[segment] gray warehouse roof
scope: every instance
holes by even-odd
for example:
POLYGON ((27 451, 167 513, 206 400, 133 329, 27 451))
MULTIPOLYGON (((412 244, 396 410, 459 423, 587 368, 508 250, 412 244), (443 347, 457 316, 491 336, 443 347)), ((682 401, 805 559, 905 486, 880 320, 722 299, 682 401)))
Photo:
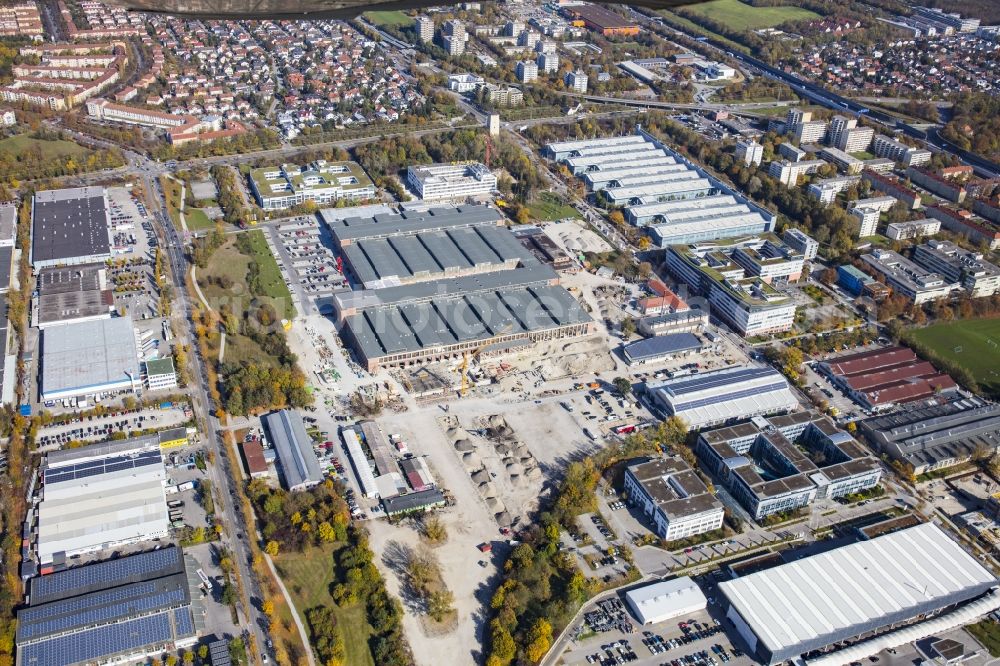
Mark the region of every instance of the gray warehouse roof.
POLYGON ((113 303, 113 296, 103 275, 106 265, 99 263, 66 267, 45 268, 39 271, 36 283, 39 294, 37 300, 37 316, 36 325, 43 326, 60 322, 109 314, 113 303))
POLYGON ((624 347, 623 352, 630 361, 640 361, 659 357, 665 355, 700 350, 702 346, 701 341, 694 334, 687 332, 652 337, 629 344, 624 347))
POLYGON ((927 523, 876 538, 852 544, 719 584, 719 588, 759 640, 758 655, 768 663, 774 663, 899 622, 974 598, 990 589, 997 581, 991 573, 933 523, 927 523))
POLYGON ((438 207, 425 210, 405 210, 400 213, 378 213, 370 216, 348 217, 337 219, 326 219, 338 244, 369 238, 379 238, 416 233, 423 231, 448 229, 454 227, 477 226, 485 224, 498 225, 504 218, 496 209, 482 205, 468 205, 453 207, 438 207))
POLYGON ((418 302, 416 298, 393 298, 388 306, 367 308, 346 318, 345 325, 362 353, 368 359, 487 339, 501 335, 515 335, 589 322, 590 318, 577 301, 561 286, 533 281, 526 283, 511 279, 503 273, 520 273, 532 269, 519 269, 502 273, 486 274, 377 291, 376 297, 383 291, 397 291, 419 286, 429 288, 419 293, 428 295, 429 299, 418 302), (450 289, 455 283, 470 284, 471 289, 450 289))
POLYGON ((134 326, 130 317, 74 323, 44 330, 42 337, 42 387, 44 395, 62 391, 78 390, 82 393, 125 381, 130 377, 137 382, 140 376, 134 326))
POLYGON ((266 415, 263 420, 271 437, 271 441, 277 453, 283 475, 289 490, 306 485, 314 485, 322 481, 323 475, 312 447, 312 442, 306 431, 301 415, 295 410, 283 410, 266 415))
POLYGON ((483 225, 359 240, 343 247, 342 251, 351 268, 360 281, 366 284, 385 278, 411 278, 417 276, 431 276, 449 271, 478 270, 511 262, 533 265, 537 261, 513 236, 508 229, 488 223, 483 225))
POLYGON ((78 257, 110 255, 109 219, 108 208, 104 190, 101 186, 37 192, 34 198, 32 216, 32 238, 31 259, 33 263, 68 261, 78 257))

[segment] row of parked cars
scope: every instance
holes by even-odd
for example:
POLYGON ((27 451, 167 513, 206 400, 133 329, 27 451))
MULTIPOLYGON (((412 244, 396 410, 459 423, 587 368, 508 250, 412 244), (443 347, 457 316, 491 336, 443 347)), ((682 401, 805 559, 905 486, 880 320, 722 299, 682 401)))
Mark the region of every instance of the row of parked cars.
POLYGON ((638 657, 626 639, 621 639, 617 641, 607 644, 601 646, 601 651, 587 656, 588 663, 603 666, 613 666, 637 661, 638 657))

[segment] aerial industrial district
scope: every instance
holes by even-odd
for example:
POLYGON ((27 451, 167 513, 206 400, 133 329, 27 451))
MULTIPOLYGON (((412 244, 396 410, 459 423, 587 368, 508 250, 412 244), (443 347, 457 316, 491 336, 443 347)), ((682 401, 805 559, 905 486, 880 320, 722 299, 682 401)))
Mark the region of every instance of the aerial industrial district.
MULTIPOLYGON (((6 314, 2 337, 0 665, 163 664, 357 666, 560 664, 739 665, 989 664, 1000 648, 1000 405, 990 400, 999 389, 1000 183, 993 163, 946 142, 924 125, 886 117, 670 26, 657 13, 578 2, 473 4, 418 13, 380 12, 349 21, 210 21, 130 14, 89 1, 47 0, 0 8, 7 48, 0 218, 0 277, 6 314), (785 100, 743 103, 731 91, 763 84, 785 100), (675 88, 696 99, 672 103, 675 88)), ((997 59, 996 30, 958 16, 918 7, 879 25, 971 69, 984 52, 997 59)), ((926 62, 912 61, 911 79, 931 86, 926 62)), ((866 28, 819 16, 836 32, 866 28)), ((975 73, 997 90, 996 67, 975 73)))

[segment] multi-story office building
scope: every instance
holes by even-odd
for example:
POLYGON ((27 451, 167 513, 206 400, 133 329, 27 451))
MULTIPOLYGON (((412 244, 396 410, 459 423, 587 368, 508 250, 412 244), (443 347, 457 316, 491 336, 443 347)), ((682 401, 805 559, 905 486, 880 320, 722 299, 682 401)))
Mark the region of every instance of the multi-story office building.
POLYGON ((789 246, 801 253, 806 261, 812 261, 818 256, 819 243, 810 237, 804 232, 798 229, 792 228, 787 228, 782 235, 782 240, 789 246))
POLYGON ((304 166, 289 164, 251 170, 248 178, 252 192, 263 210, 277 210, 286 209, 310 201, 322 206, 330 204, 342 199, 352 201, 371 199, 375 197, 375 185, 357 162, 330 162, 319 160, 304 166))
POLYGON ((407 169, 407 183, 422 200, 441 200, 485 196, 496 190, 497 178, 485 165, 478 163, 468 164, 446 164, 411 166, 407 169))
POLYGON ((699 535, 722 527, 724 515, 724 506, 709 490, 694 471, 681 458, 656 458, 629 464, 625 469, 624 488, 632 505, 638 507, 653 524, 655 533, 667 542, 699 535))
POLYGON ((956 282, 947 280, 941 275, 925 268, 891 250, 879 248, 870 253, 861 256, 861 260, 876 272, 884 276, 887 285, 891 287, 895 293, 903 295, 916 305, 947 296, 960 287, 956 282))
POLYGON ((737 143, 736 150, 736 158, 748 166, 761 164, 763 157, 763 147, 754 140, 742 140, 737 143))
POLYGON ((748 276, 745 268, 722 251, 698 252, 686 246, 672 246, 667 249, 666 264, 669 271, 708 299, 713 313, 744 337, 782 332, 790 329, 794 322, 796 307, 791 299, 777 290, 759 276, 748 276))
POLYGON ((567 88, 568 89, 574 92, 583 93, 587 92, 588 82, 588 76, 583 72, 579 70, 568 72, 564 77, 564 83, 567 88))
POLYGON ((913 257, 914 261, 930 270, 937 272, 947 280, 959 283, 972 297, 981 297, 992 296, 1000 291, 1000 267, 984 259, 981 253, 968 251, 949 241, 930 240, 928 243, 916 246, 913 257))
POLYGON ((701 433, 695 448, 697 454, 755 520, 807 506, 818 498, 836 498, 874 487, 881 480, 881 467, 878 461, 867 453, 849 434, 839 429, 828 417, 810 412, 798 412, 783 416, 757 417, 747 422, 701 433))
POLYGON ((536 80, 538 76, 538 65, 533 61, 518 61, 516 69, 516 73, 519 81, 523 83, 531 82, 536 80))

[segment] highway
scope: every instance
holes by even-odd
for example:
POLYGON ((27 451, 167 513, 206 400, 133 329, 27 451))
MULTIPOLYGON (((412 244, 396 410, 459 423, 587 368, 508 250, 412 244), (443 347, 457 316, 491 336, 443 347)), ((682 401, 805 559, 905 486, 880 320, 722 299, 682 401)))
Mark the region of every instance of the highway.
POLYGON ((731 51, 725 45, 700 36, 685 33, 665 24, 648 10, 638 11, 633 9, 633 15, 648 28, 660 33, 671 33, 697 39, 706 47, 737 61, 746 68, 786 84, 802 96, 820 105, 842 112, 850 112, 856 115, 864 115, 885 127, 885 131, 891 133, 897 130, 923 143, 930 149, 953 154, 974 168, 978 175, 989 178, 1000 176, 1000 164, 965 150, 945 140, 934 130, 927 132, 911 126, 884 112, 870 108, 862 102, 831 92, 816 84, 780 70, 750 55, 731 51))

